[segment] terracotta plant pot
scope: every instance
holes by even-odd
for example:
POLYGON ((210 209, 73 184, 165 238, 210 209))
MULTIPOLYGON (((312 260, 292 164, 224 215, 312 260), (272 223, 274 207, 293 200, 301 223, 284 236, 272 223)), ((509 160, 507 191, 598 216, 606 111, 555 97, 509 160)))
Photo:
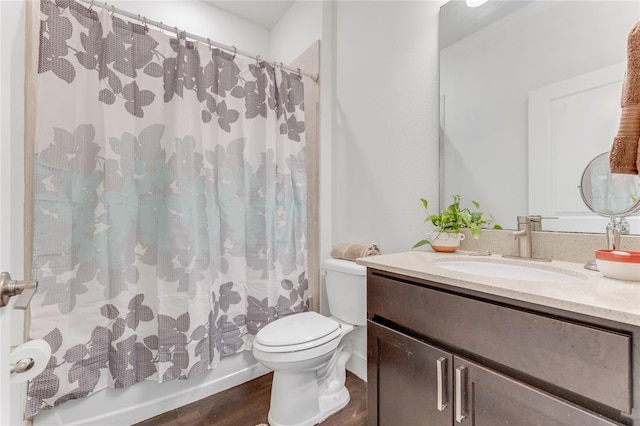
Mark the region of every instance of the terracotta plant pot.
POLYGON ((441 232, 436 231, 429 236, 430 244, 433 250, 437 252, 447 252, 451 253, 456 251, 460 245, 460 241, 464 240, 465 235, 461 233, 457 233, 441 232))

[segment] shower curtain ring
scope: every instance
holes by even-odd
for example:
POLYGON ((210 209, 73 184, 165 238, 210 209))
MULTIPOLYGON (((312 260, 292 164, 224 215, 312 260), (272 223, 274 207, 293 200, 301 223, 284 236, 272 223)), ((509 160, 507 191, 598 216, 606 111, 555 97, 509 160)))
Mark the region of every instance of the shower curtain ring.
POLYGON ((137 18, 139 22, 143 22, 142 16, 139 14, 137 14, 137 18))
POLYGON ((283 62, 280 62, 280 69, 283 70, 283 62))
POLYGON ((233 55, 232 60, 235 60, 237 53, 237 49, 236 47, 232 45, 231 47, 233 48, 233 55))
POLYGON ((259 68, 260 64, 260 55, 256 55, 256 66, 258 66, 259 68))
POLYGON ((111 8, 111 18, 114 18, 115 12, 115 6, 112 5, 111 8))
POLYGON ((212 44, 210 38, 207 38, 207 40, 210 51, 212 51, 212 44))
POLYGON ((299 79, 300 78, 302 77, 301 73, 301 69, 298 67, 297 69, 299 79))
POLYGON ((94 4, 94 0, 91 0, 91 3, 89 7, 89 12, 91 12, 93 8, 94 4))
POLYGON ((147 20, 146 16, 143 16, 143 20, 145 31, 146 32, 148 32, 149 29, 147 24, 147 20))

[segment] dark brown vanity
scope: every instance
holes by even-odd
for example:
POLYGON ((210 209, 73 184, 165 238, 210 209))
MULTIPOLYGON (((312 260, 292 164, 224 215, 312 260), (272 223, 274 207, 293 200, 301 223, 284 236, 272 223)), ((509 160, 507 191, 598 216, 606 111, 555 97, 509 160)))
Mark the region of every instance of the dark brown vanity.
POLYGON ((640 425, 640 326, 523 301, 445 283, 383 270, 368 265, 368 425, 432 426, 465 424, 478 426, 565 425, 577 426, 600 425, 640 425))

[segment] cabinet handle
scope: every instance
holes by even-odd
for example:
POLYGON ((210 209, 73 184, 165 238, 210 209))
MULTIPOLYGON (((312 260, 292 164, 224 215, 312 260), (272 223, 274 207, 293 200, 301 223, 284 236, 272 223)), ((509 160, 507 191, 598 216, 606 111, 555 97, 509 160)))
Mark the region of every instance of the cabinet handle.
POLYGON ((448 397, 446 400, 444 393, 446 390, 447 386, 446 382, 447 378, 447 360, 445 357, 441 357, 436 361, 437 367, 437 411, 443 411, 448 405, 448 397))
POLYGON ((464 397, 466 396, 466 367, 462 366, 456 368, 455 375, 455 419, 457 423, 461 423, 467 418, 466 401, 464 397))

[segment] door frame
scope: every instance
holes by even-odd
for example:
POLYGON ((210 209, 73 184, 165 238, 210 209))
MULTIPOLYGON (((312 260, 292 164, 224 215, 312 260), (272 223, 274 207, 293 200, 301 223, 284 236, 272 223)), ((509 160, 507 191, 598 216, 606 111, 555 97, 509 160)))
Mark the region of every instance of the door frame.
MULTIPOLYGON (((24 144, 25 62, 26 10, 32 1, 0 1, 0 79, 0 207, 0 270, 11 272, 13 279, 24 279, 24 187, 24 144)), ((21 311, 15 311, 11 305, 0 309, 0 425, 19 425, 23 423, 23 415, 26 402, 26 383, 11 385, 9 368, 11 348, 23 342, 23 329, 24 317, 21 311)))

